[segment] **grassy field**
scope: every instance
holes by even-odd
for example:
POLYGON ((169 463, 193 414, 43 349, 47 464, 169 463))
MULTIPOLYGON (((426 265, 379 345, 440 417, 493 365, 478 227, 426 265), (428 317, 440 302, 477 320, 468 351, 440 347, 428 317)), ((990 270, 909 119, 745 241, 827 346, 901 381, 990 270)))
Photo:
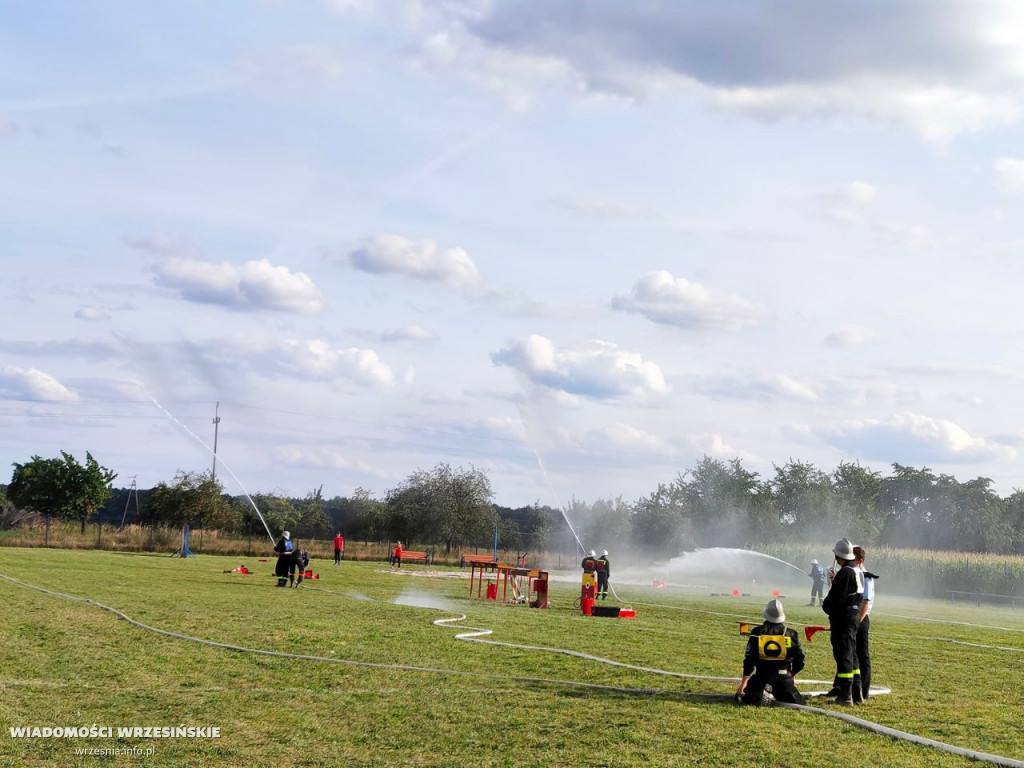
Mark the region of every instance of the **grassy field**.
MULTIPOLYGON (((468 598, 469 582, 457 569, 412 567, 396 573, 378 562, 314 563, 322 578, 294 591, 274 588, 271 562, 210 556, 183 560, 147 554, 6 548, 0 574, 41 588, 95 601, 73 601, 0 579, 0 766, 503 766, 822 766, 839 763, 885 766, 965 766, 968 759, 880 735, 830 717, 779 708, 742 708, 729 699, 737 683, 656 674, 654 669, 709 677, 738 677, 745 638, 737 634, 738 621, 757 619, 769 594, 713 598, 708 591, 617 585, 619 595, 638 612, 634 620, 584 617, 571 607, 578 590, 575 572, 552 584, 552 608, 539 610, 468 598), (14 738, 10 727, 220 727, 221 738, 14 738), (294 658, 232 650, 147 631, 96 605, 105 604, 150 627, 227 645, 316 658, 294 658), (76 749, 154 749, 148 757, 76 755, 76 749), (486 639, 521 647, 458 641, 454 636, 467 627, 492 629, 486 639), (538 648, 572 650, 651 670, 616 666, 538 648), (463 614, 461 624, 437 626, 432 621, 463 614), (223 573, 245 561, 255 574, 223 573)), ((1024 761, 1019 667, 1024 658, 1024 610, 888 598, 880 592, 872 622, 875 682, 893 689, 851 712, 865 720, 943 742, 1024 761)), ((806 679, 830 680, 834 670, 826 633, 809 643, 806 679)), ((803 607, 804 593, 786 601, 791 626, 825 623, 819 609, 803 607)), ((817 698, 815 707, 835 711, 836 707, 817 698)))

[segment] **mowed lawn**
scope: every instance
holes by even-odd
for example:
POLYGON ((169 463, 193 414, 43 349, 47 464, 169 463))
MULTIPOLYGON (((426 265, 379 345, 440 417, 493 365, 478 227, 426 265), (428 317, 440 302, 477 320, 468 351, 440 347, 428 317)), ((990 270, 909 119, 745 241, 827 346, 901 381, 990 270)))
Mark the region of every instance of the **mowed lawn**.
MULTIPOLYGON (((830 717, 779 708, 744 708, 730 701, 737 683, 659 674, 655 670, 710 677, 739 677, 745 639, 738 634, 738 620, 757 620, 770 594, 713 598, 709 591, 617 585, 618 594, 638 612, 635 620, 584 617, 571 607, 579 588, 570 579, 552 584, 552 608, 539 610, 469 598, 468 571, 414 565, 396 573, 382 563, 313 561, 321 578, 296 591, 273 587, 272 561, 204 556, 188 559, 103 552, 3 548, 0 574, 44 589, 85 598, 95 603, 66 599, 0 579, 0 766, 419 766, 824 766, 838 763, 880 766, 977 766, 964 757, 880 735, 830 717), (10 727, 219 727, 221 738, 15 738, 10 727), (203 644, 142 629, 93 603, 110 606, 151 627, 220 644, 312 658, 265 655, 203 644), (75 755, 76 749, 152 748, 150 756, 75 755), (486 639, 519 647, 456 640, 470 627, 494 630, 486 639), (617 666, 541 648, 589 654, 647 670, 617 666), (435 626, 434 619, 466 614, 462 624, 435 626), (244 562, 254 574, 223 573, 244 562)), ((872 634, 876 683, 893 691, 849 712, 871 722, 963 747, 1024 761, 1024 714, 1020 670, 1024 657, 1024 611, 887 597, 881 583, 872 634)), ((806 679, 830 680, 834 671, 826 632, 807 645, 806 679)), ((785 599, 791 626, 826 623, 802 593, 785 599)), ((836 706, 816 698, 814 706, 836 712, 836 706)))

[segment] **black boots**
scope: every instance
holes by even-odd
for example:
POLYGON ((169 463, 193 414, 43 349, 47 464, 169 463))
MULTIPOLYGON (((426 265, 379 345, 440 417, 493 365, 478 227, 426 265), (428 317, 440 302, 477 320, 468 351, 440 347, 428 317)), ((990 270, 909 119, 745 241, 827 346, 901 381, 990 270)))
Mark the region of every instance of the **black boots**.
POLYGON ((850 678, 839 678, 838 685, 837 705, 844 706, 854 706, 853 690, 853 680, 850 678))

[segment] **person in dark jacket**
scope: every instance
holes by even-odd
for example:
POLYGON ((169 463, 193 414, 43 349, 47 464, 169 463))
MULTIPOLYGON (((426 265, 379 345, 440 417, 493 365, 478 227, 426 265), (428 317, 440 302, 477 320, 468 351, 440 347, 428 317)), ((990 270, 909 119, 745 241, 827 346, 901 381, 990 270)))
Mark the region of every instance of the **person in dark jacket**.
POLYGON ((822 603, 822 607, 829 618, 832 649, 837 668, 836 683, 837 704, 847 706, 862 702, 862 693, 860 686, 854 687, 854 677, 860 678, 856 652, 856 641, 859 624, 860 608, 864 591, 862 572, 855 567, 854 545, 845 537, 837 542, 833 550, 838 568, 833 578, 829 591, 822 603))
POLYGON ((597 568, 597 558, 595 550, 590 550, 588 554, 582 559, 581 566, 584 572, 584 573, 593 574, 597 568))
POLYGON ((596 561, 597 591, 597 597, 602 600, 607 599, 610 571, 610 564, 607 550, 603 550, 601 555, 596 561))
POLYGON ((275 567, 275 575, 278 580, 277 587, 285 587, 288 582, 289 569, 291 561, 291 554, 294 550, 294 546, 290 539, 290 531, 284 531, 281 537, 275 545, 273 549, 279 555, 275 567))
POLYGON ((782 602, 774 598, 767 603, 763 612, 764 623, 752 629, 746 646, 743 663, 743 675, 736 693, 738 699, 745 704, 761 704, 766 687, 770 688, 772 696, 779 702, 803 704, 805 700, 795 687, 794 678, 805 666, 805 655, 799 641, 799 633, 785 626, 786 618, 782 602))
POLYGON ((301 585, 309 562, 309 556, 307 550, 302 550, 295 548, 291 554, 289 566, 289 582, 292 587, 297 587, 301 585), (296 581, 296 572, 297 574, 297 584, 296 581))
POLYGON ((812 559, 811 564, 811 569, 807 575, 813 580, 810 601, 807 605, 814 606, 816 597, 821 602, 824 592, 824 584, 826 580, 825 570, 816 559, 812 559))

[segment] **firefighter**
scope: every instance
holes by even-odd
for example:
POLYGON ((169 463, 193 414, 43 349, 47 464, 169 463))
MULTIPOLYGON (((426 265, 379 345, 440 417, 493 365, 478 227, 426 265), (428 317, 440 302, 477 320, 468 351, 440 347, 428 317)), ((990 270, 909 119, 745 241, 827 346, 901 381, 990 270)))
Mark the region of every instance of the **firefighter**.
POLYGON ((782 602, 773 598, 766 605, 763 611, 764 623, 752 629, 746 647, 743 662, 743 675, 736 693, 737 699, 745 704, 761 704, 766 687, 770 688, 773 697, 779 702, 803 704, 805 698, 795 689, 794 676, 804 668, 805 656, 796 631, 785 626, 786 618, 782 602))
POLYGON ((597 589, 598 598, 603 600, 607 598, 610 572, 610 565, 608 557, 608 551, 605 549, 596 561, 597 589))
POLYGON ((829 617, 832 649, 837 668, 836 685, 837 705, 848 706, 862 702, 861 686, 854 686, 854 678, 860 679, 856 653, 856 646, 860 609, 864 591, 862 572, 854 566, 855 559, 854 546, 850 540, 844 537, 837 542, 833 550, 838 568, 832 580, 829 591, 822 603, 822 608, 829 617))
POLYGON ((289 531, 284 531, 281 537, 274 546, 274 551, 279 554, 275 567, 275 575, 278 579, 277 587, 284 587, 288 582, 288 573, 291 560, 291 556, 294 546, 291 540, 289 531))
POLYGON ((597 559, 595 550, 590 550, 588 554, 584 558, 581 565, 584 573, 591 574, 595 573, 597 566, 597 559))
POLYGON ((820 601, 823 597, 823 589, 826 577, 824 568, 820 565, 817 559, 812 559, 811 564, 811 569, 808 575, 813 580, 810 601, 807 605, 814 606, 816 597, 820 601))

